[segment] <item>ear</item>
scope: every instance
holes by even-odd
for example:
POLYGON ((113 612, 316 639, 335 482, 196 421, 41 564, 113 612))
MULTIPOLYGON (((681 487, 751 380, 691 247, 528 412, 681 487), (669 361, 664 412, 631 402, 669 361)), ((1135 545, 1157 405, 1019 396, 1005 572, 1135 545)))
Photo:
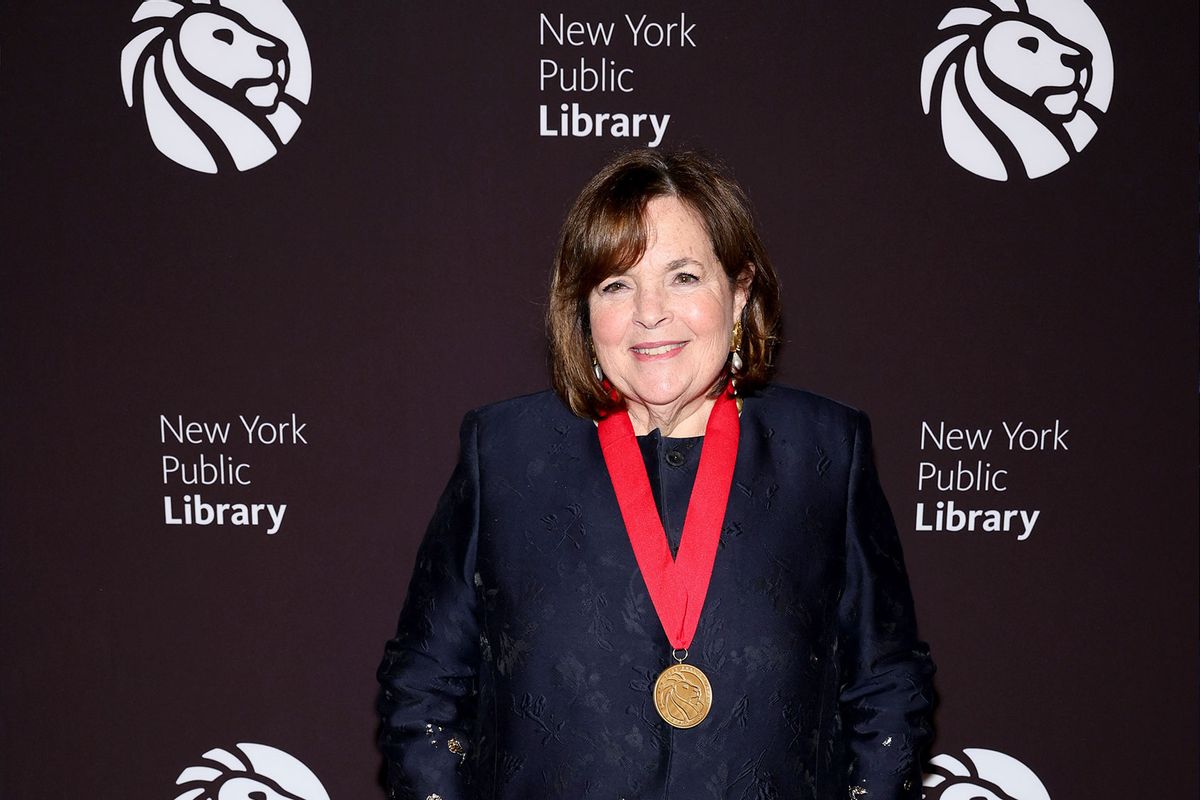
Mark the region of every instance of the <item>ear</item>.
POLYGON ((756 268, 752 262, 747 262, 736 278, 733 285, 735 319, 740 319, 749 298, 749 294, 756 268))

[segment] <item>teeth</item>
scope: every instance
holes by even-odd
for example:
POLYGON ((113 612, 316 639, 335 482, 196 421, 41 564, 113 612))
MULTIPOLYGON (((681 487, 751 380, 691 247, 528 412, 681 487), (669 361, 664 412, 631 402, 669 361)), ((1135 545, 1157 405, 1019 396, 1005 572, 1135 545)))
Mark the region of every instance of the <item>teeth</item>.
POLYGON ((666 353, 684 346, 681 344, 670 344, 652 348, 631 348, 637 353, 645 355, 658 355, 666 353))

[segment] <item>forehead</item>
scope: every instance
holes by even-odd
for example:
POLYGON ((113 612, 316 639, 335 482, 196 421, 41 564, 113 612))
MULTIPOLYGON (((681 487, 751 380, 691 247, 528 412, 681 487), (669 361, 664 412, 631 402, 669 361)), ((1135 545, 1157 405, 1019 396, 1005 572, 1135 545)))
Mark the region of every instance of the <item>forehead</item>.
POLYGON ((646 261, 668 262, 684 255, 700 260, 719 261, 702 216, 688 203, 672 195, 657 195, 636 206, 615 209, 592 220, 589 233, 582 237, 581 259, 578 263, 577 297, 581 298, 611 277, 627 273, 646 261), (684 241, 693 242, 690 253, 670 253, 671 249, 679 250, 684 241))
POLYGON ((661 196, 651 199, 646 205, 643 216, 646 240, 646 250, 639 261, 645 261, 654 250, 657 256, 671 256, 671 251, 677 251, 675 255, 690 255, 694 257, 713 257, 713 246, 709 235, 701 217, 692 207, 673 196, 661 196))

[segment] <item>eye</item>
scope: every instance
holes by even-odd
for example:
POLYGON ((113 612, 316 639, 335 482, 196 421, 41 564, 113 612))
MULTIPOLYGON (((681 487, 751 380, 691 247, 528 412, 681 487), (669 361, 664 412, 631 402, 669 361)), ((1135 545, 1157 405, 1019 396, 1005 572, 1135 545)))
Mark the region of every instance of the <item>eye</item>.
POLYGON ((692 273, 680 272, 675 275, 674 281, 679 284, 691 284, 699 282, 700 278, 692 273))
POLYGON ((601 293, 610 294, 615 293, 625 288, 625 284, 619 280, 615 280, 606 284, 602 285, 600 289, 601 293))
POLYGON ((1027 36, 1020 38, 1017 42, 1018 46, 1022 47, 1032 53, 1037 53, 1039 46, 1039 42, 1037 38, 1032 36, 1027 36))
POLYGON ((230 45, 233 43, 233 38, 234 38, 232 30, 227 28, 222 28, 213 31, 212 36, 216 39, 230 45))

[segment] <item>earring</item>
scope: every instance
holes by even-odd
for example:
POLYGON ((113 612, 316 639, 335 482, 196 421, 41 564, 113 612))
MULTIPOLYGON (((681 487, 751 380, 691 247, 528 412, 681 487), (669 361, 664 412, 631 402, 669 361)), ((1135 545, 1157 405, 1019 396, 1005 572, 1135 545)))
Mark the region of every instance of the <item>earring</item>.
POLYGON ((604 379, 604 374, 598 361, 593 355, 592 366, 593 374, 598 382, 603 383, 604 379))
POLYGON ((739 372, 743 369, 744 365, 743 359, 740 355, 740 349, 742 337, 742 324, 739 318, 734 327, 731 338, 730 350, 731 354, 730 359, 730 365, 733 372, 739 372))

